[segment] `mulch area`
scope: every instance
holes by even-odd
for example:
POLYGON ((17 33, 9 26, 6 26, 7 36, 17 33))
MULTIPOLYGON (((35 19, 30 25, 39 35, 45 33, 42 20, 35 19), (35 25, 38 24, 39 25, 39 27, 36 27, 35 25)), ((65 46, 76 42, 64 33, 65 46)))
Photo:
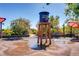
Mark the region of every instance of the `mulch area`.
POLYGON ((79 42, 79 38, 75 38, 70 41, 74 42, 79 42))

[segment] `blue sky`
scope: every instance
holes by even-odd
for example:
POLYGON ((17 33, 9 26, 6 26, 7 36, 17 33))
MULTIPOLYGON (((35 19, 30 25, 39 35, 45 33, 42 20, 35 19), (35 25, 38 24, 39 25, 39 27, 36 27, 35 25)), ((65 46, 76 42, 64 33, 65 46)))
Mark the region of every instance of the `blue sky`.
POLYGON ((31 23, 30 23, 32 28, 36 28, 36 25, 39 20, 39 12, 44 11, 49 11, 50 15, 49 13, 50 17, 51 15, 58 16, 60 17, 59 22, 60 20, 60 26, 63 24, 66 19, 66 16, 64 14, 64 10, 66 6, 65 4, 59 3, 55 4, 57 3, 52 3, 48 5, 47 5, 44 3, 45 4, 41 3, 42 4, 38 3, 24 3, 26 4, 22 3, 15 4, 9 3, 11 4, 7 3, 5 4, 0 4, 0 17, 5 17, 6 19, 6 21, 4 23, 3 28, 10 28, 10 22, 15 19, 23 17, 21 18, 24 18, 29 19, 31 23), (44 7, 44 8, 43 9, 43 7, 44 7))

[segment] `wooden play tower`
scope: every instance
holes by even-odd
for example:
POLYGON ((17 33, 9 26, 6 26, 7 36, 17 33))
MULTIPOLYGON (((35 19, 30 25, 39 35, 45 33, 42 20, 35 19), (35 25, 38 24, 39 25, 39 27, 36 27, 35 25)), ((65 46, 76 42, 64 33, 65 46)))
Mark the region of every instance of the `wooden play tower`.
POLYGON ((48 16, 49 16, 49 12, 43 11, 45 12, 41 12, 39 13, 40 17, 40 20, 38 26, 38 41, 37 42, 39 46, 42 46, 43 45, 42 42, 43 44, 43 39, 45 39, 45 41, 44 45, 46 45, 50 45, 51 43, 51 24, 50 24, 48 16))

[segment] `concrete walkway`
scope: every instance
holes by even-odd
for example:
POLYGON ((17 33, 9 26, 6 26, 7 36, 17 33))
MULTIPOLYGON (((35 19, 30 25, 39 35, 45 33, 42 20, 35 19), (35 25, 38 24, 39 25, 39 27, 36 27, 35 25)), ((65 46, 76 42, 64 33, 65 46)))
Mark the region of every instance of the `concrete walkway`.
POLYGON ((36 45, 37 43, 36 44, 37 40, 37 37, 35 36, 32 37, 24 38, 24 36, 22 40, 7 41, 1 40, 0 41, 0 56, 79 56, 79 42, 73 42, 75 43, 71 42, 70 43, 71 38, 59 38, 57 39, 58 38, 51 39, 54 40, 55 43, 46 48, 46 50, 38 50, 30 49, 34 46, 38 46, 36 45))

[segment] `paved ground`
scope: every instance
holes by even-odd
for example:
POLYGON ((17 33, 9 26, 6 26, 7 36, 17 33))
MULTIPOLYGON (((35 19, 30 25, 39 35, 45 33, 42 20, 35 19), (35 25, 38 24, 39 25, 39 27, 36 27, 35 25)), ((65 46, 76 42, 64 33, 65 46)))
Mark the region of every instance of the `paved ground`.
POLYGON ((37 38, 38 37, 32 37, 24 38, 23 36, 23 40, 8 41, 0 40, 0 56, 27 56, 25 55, 30 56, 79 56, 79 42, 70 42, 71 38, 55 38, 51 40, 54 40, 54 44, 52 43, 53 44, 45 49, 47 50, 38 50, 30 49, 35 46, 36 46, 37 42, 36 44, 37 38))

